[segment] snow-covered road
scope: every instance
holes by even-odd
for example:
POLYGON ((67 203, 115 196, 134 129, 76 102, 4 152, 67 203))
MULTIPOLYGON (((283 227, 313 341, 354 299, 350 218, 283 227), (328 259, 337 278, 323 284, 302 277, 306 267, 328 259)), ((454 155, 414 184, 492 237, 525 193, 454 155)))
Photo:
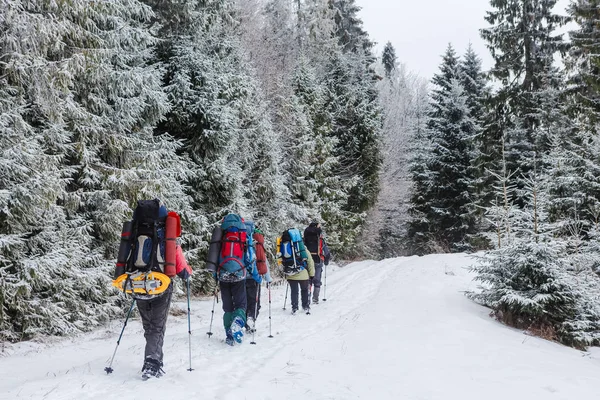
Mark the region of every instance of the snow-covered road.
MULTIPOLYGON (((432 256, 357 262, 342 268, 328 269, 327 301, 313 306, 311 315, 300 314, 293 316, 282 309, 286 286, 272 288, 272 338, 269 337, 267 290, 263 287, 262 308, 257 327, 256 345, 250 345, 248 336, 243 344, 232 348, 224 344, 220 307, 216 312, 212 339, 207 337, 212 299, 194 301, 192 305, 192 365, 195 371, 189 372, 187 320, 185 315, 170 318, 164 349, 166 375, 158 380, 142 381, 139 376, 143 357, 143 332, 138 320, 131 321, 127 326, 110 375, 103 371, 113 351, 123 321, 116 321, 94 333, 71 339, 58 339, 7 346, 4 353, 0 353, 0 399, 166 399, 312 399, 409 399, 413 400, 596 399, 600 398, 600 351, 582 352, 526 335, 521 331, 503 326, 488 316, 489 310, 474 304, 464 296, 463 291, 476 287, 465 268, 473 261, 466 255, 430 255, 432 256)), ((184 302, 175 302, 173 308, 185 309, 184 302)))

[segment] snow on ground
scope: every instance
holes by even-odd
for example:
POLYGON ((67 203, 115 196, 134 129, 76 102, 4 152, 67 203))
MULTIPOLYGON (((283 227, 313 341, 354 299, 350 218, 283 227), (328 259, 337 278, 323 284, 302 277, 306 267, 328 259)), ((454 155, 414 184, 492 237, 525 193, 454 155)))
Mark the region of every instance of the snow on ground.
MULTIPOLYGON (((598 399, 600 384, 600 351, 582 352, 527 335, 521 331, 503 326, 488 316, 490 311, 469 301, 462 292, 476 287, 465 267, 473 261, 467 255, 430 255, 432 256, 357 262, 342 268, 328 268, 327 301, 313 306, 311 315, 290 315, 289 297, 286 311, 282 310, 286 286, 272 288, 272 338, 268 338, 268 296, 264 287, 255 346, 247 336, 243 344, 232 348, 225 344, 219 303, 215 315, 212 339, 207 337, 212 299, 194 301, 192 305, 192 363, 193 371, 189 372, 187 317, 170 317, 164 347, 166 376, 143 383, 139 377, 143 356, 144 338, 139 320, 133 320, 127 326, 113 365, 114 372, 108 376, 104 371, 116 343, 123 321, 116 321, 92 334, 70 339, 55 339, 41 344, 29 342, 7 347, 0 357, 0 399, 82 400, 87 399, 170 399, 409 399, 413 400, 598 399)), ((185 309, 185 303, 179 301, 173 306, 185 309)))

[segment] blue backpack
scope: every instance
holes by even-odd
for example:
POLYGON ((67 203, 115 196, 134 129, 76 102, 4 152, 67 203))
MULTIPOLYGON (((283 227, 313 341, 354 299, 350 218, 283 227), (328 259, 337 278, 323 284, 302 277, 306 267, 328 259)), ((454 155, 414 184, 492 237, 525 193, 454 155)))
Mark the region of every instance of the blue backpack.
POLYGON ((284 274, 288 276, 297 274, 304 269, 306 269, 306 261, 304 258, 304 253, 306 253, 306 249, 302 240, 302 237, 298 229, 293 228, 283 232, 281 237, 279 253, 280 253, 284 274))

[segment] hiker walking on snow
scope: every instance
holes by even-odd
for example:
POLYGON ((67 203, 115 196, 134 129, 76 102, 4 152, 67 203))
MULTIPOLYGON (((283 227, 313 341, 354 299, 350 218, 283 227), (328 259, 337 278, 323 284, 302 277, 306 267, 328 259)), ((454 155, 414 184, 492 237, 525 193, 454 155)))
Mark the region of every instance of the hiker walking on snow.
POLYGON ((292 314, 296 313, 298 309, 298 296, 300 291, 303 309, 308 315, 310 311, 309 286, 309 280, 313 278, 315 273, 315 269, 313 260, 303 242, 302 237, 298 229, 293 228, 283 232, 282 236, 278 239, 279 245, 277 257, 280 258, 284 273, 290 288, 290 297, 292 305, 292 314))
POLYGON ((247 317, 246 330, 249 332, 255 332, 255 324, 261 307, 260 300, 261 285, 263 278, 269 284, 272 280, 270 273, 264 245, 264 235, 251 221, 250 225, 247 220, 246 224, 252 232, 253 244, 253 250, 255 254, 256 264, 256 268, 253 273, 249 274, 246 279, 247 307, 246 313, 247 317))
POLYGON ((318 304, 319 300, 320 289, 322 285, 321 279, 324 265, 328 265, 330 260, 330 252, 324 238, 324 234, 320 225, 318 222, 315 221, 310 223, 304 232, 304 242, 313 259, 315 266, 315 273, 312 282, 313 287, 312 296, 312 301, 314 304, 318 304))
POLYGON ((252 247, 252 234, 248 235, 247 227, 244 221, 239 215, 231 213, 224 217, 220 226, 213 230, 207 261, 207 268, 217 280, 220 288, 224 313, 223 320, 227 344, 233 346, 235 342, 241 343, 243 339, 243 330, 246 324, 247 295, 246 290, 246 278, 249 272, 251 275, 256 268, 255 256, 252 247))
POLYGON ((115 283, 119 281, 119 277, 127 277, 121 280, 124 290, 135 289, 130 291, 134 298, 141 317, 146 342, 142 372, 142 379, 163 376, 163 344, 174 283, 169 279, 176 275, 185 281, 191 277, 192 271, 186 261, 178 239, 181 233, 180 219, 176 212, 168 212, 165 206, 157 200, 139 200, 131 222, 126 223, 123 231, 117 266, 115 283), (160 281, 153 278, 158 276, 160 281), (167 281, 167 287, 163 288, 167 281))

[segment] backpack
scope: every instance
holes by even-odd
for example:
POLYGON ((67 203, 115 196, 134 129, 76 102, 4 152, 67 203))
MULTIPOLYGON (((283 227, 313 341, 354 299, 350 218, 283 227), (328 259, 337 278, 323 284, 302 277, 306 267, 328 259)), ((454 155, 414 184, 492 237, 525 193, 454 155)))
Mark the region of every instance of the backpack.
POLYGON ((284 274, 288 276, 297 274, 306 268, 306 262, 303 257, 303 253, 305 253, 306 249, 302 240, 300 233, 296 228, 285 230, 281 236, 279 251, 284 274))
POLYGON ((253 239, 255 244, 256 256, 256 260, 258 272, 260 275, 264 275, 268 272, 266 255, 266 251, 264 245, 264 236, 260 230, 255 229, 253 235, 253 239))
POLYGON ((308 250, 311 254, 315 264, 319 264, 323 262, 324 258, 322 229, 318 227, 318 223, 313 222, 305 229, 304 234, 304 242, 308 250))
POLYGON ((246 278, 246 271, 245 258, 248 245, 248 237, 244 221, 238 214, 228 214, 223 220, 221 224, 222 234, 218 268, 219 280, 225 282, 235 282, 240 281, 246 278))
POLYGON ((130 240, 131 246, 131 251, 128 262, 127 268, 127 272, 147 272, 151 271, 164 273, 165 257, 164 258, 166 241, 165 223, 168 213, 166 208, 160 205, 158 198, 153 200, 139 200, 133 215, 130 240))

